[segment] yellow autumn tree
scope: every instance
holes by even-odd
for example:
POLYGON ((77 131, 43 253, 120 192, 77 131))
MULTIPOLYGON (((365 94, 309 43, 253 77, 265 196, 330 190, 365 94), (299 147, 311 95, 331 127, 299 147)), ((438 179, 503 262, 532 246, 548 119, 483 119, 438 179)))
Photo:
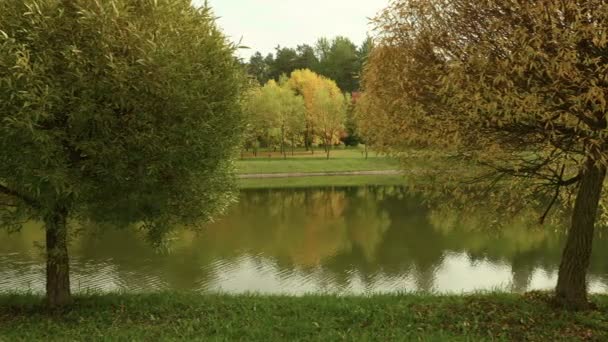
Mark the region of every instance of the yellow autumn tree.
POLYGON ((307 69, 293 71, 287 84, 298 94, 303 97, 306 111, 305 147, 311 149, 316 137, 321 140, 324 147, 328 159, 329 157, 331 146, 339 141, 340 134, 343 132, 346 118, 346 111, 345 98, 334 81, 319 75, 307 69))

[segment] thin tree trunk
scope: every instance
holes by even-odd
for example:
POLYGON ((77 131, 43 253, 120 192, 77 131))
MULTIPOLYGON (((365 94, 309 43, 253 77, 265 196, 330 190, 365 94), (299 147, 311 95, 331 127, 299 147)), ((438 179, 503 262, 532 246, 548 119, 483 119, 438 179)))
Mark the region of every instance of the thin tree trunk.
POLYGON ((310 135, 309 133, 310 142, 310 148, 313 155, 314 155, 314 145, 313 147, 314 141, 314 127, 311 123, 310 130, 310 135))
POLYGON ((368 145, 366 142, 365 147, 365 158, 367 161, 368 157, 368 145))
POLYGON ((568 309, 578 310, 588 308, 586 275, 590 262, 594 232, 594 227, 601 193, 606 173, 606 166, 595 166, 592 158, 587 161, 579 187, 572 216, 571 226, 569 230, 566 244, 563 253, 559 270, 555 299, 558 304, 568 309))
POLYGON ((69 272, 69 260, 67 246, 67 209, 57 209, 45 219, 47 263, 46 266, 46 275, 47 279, 46 288, 47 303, 49 307, 55 308, 67 305, 71 303, 71 298, 69 272))
POLYGON ((308 123, 306 123, 306 126, 304 136, 304 143, 305 151, 307 151, 309 150, 308 137, 308 123))
POLYGON ((284 159, 288 158, 287 157, 287 153, 285 147, 285 137, 284 128, 282 128, 281 133, 281 151, 283 155, 284 159))

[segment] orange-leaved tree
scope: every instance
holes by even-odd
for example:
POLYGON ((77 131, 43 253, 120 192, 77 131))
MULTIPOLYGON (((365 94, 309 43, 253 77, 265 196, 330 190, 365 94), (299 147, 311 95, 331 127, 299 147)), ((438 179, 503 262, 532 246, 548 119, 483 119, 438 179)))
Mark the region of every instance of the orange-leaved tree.
POLYGON ((564 188, 576 193, 568 236, 560 267, 555 297, 557 303, 574 309, 587 307, 586 271, 589 266, 596 219, 608 162, 608 124, 606 113, 608 90, 608 2, 601 0, 553 0, 539 1, 517 0, 395 0, 375 19, 378 29, 377 45, 371 56, 364 74, 365 112, 377 122, 374 126, 383 132, 374 136, 387 148, 398 151, 411 144, 435 147, 492 168, 501 176, 510 175, 532 184, 529 189, 550 188, 557 196, 564 188))

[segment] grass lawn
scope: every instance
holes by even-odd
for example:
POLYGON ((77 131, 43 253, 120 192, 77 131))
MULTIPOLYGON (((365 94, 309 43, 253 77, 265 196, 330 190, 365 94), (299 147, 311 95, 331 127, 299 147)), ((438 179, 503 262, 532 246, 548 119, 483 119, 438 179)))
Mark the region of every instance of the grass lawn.
POLYGON ((289 155, 287 159, 283 159, 279 153, 260 152, 257 157, 246 155, 236 163, 238 173, 245 174, 268 173, 322 172, 357 171, 393 170, 399 168, 398 161, 382 156, 378 156, 374 153, 369 153, 368 159, 365 159, 361 149, 338 149, 331 151, 330 160, 327 160, 322 150, 317 150, 314 155, 309 152, 300 151, 294 156, 289 155))
POLYGON ((495 294, 459 296, 383 295, 368 297, 338 297, 332 296, 274 297, 241 295, 237 296, 160 293, 158 294, 80 296, 73 307, 61 313, 46 312, 40 304, 41 298, 24 295, 0 295, 0 341, 59 341, 78 340, 161 341, 172 340, 230 341, 331 341, 346 340, 369 341, 545 341, 608 340, 608 296, 593 297, 600 308, 596 311, 573 313, 554 310, 547 302, 548 294, 534 293, 525 295, 495 294))

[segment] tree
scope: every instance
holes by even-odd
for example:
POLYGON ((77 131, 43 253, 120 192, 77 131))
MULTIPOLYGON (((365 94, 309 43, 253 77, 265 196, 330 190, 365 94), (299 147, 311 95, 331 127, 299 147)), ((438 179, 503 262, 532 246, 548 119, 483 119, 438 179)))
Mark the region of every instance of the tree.
POLYGON ((345 116, 346 112, 345 109, 347 102, 335 83, 331 82, 325 87, 320 87, 315 91, 314 96, 313 118, 317 132, 323 143, 327 158, 329 160, 331 148, 334 143, 339 141, 340 135, 344 129, 345 116))
MULTIPOLYGON (((323 37, 318 39, 315 45, 315 51, 317 58, 321 63, 325 61, 328 57, 330 52, 331 47, 331 43, 330 42, 327 38, 323 37)), ((319 73, 323 73, 325 71, 323 70, 319 70, 319 73)))
POLYGON ((362 142, 360 134, 360 130, 358 124, 356 109, 357 100, 360 95, 361 94, 356 92, 351 95, 348 94, 344 94, 347 101, 345 105, 346 111, 345 127, 346 131, 346 136, 342 140, 346 146, 357 146, 362 142))
POLYGON ((253 143, 249 143, 255 146, 259 145, 259 137, 263 136, 266 142, 272 144, 280 146, 280 150, 285 159, 287 154, 285 144, 288 139, 292 144, 292 149, 298 134, 304 130, 304 120, 305 109, 302 97, 296 95, 292 89, 287 86, 287 80, 283 78, 281 84, 271 80, 261 88, 252 92, 248 98, 245 105, 251 139, 253 139, 253 143))
POLYGON ((314 47, 306 44, 298 45, 295 49, 276 47, 276 59, 271 53, 264 58, 259 51, 251 56, 247 67, 248 73, 258 80, 259 85, 265 84, 270 79, 278 80, 283 75, 288 75, 295 70, 307 69, 334 80, 343 91, 352 92, 359 90, 359 80, 362 69, 373 46, 373 40, 368 36, 359 48, 349 38, 337 36, 333 39, 321 38, 317 41, 314 47))
POLYGON ((278 81, 281 75, 289 75, 293 71, 297 69, 298 58, 298 54, 294 49, 290 48, 281 48, 279 45, 276 49, 276 53, 274 61, 271 67, 271 71, 270 78, 278 81))
POLYGON ((304 69, 317 70, 319 66, 319 61, 315 53, 314 48, 306 44, 302 45, 298 45, 296 50, 298 55, 296 61, 296 69, 304 69))
POLYGON ((352 92, 358 90, 359 86, 358 77, 360 68, 356 45, 347 38, 338 36, 331 42, 331 46, 329 50, 321 61, 320 69, 323 75, 335 81, 341 90, 347 92, 352 92))
POLYGON ((399 0, 390 5, 375 21, 381 29, 377 46, 372 52, 364 78, 369 115, 383 122, 383 144, 397 150, 408 144, 421 144, 453 151, 455 155, 487 165, 497 172, 497 177, 512 175, 532 184, 527 189, 544 189, 555 193, 555 199, 559 199, 560 189, 573 187, 576 192, 571 223, 559 271, 555 297, 557 303, 575 309, 587 307, 586 272, 589 265, 596 217, 608 159, 606 104, 608 60, 608 3, 600 0, 541 1, 399 0))
POLYGON ((314 123, 313 119, 314 107, 314 99, 315 89, 319 87, 320 76, 308 69, 302 70, 295 70, 291 75, 288 81, 288 85, 299 95, 303 98, 306 111, 305 116, 304 144, 307 151, 310 149, 314 154, 313 146, 314 140, 314 123))
POLYGON ((315 140, 315 137, 319 137, 323 143, 329 159, 329 149, 339 136, 343 129, 345 118, 345 99, 334 81, 321 76, 309 70, 297 70, 293 72, 287 84, 299 95, 303 98, 306 111, 306 117, 305 140, 306 147, 312 149, 312 145, 315 140))
POLYGON ((376 100, 374 93, 371 91, 369 92, 360 93, 353 97, 356 102, 354 108, 353 117, 355 124, 357 136, 364 142, 364 149, 365 159, 368 159, 369 148, 371 145, 376 146, 380 151, 384 147, 385 151, 388 146, 398 150, 401 142, 397 141, 395 135, 399 136, 402 132, 392 129, 396 127, 393 120, 388 118, 380 107, 377 102, 371 100, 376 100))
MULTIPOLYGON (((357 51, 356 56, 357 54, 358 64, 358 70, 360 74, 364 68, 374 46, 374 42, 372 38, 371 37, 367 37, 361 45, 357 51)), ((361 76, 359 73, 358 77, 361 76)))
POLYGON ((214 20, 214 15, 208 7, 195 8, 186 0, 144 1, 125 0, 103 1, 72 0, 7 0, 0 3, 0 181, 1 202, 6 208, 0 226, 13 226, 25 220, 37 220, 45 223, 47 268, 47 301, 52 308, 65 305, 71 302, 68 248, 69 225, 72 220, 136 225, 147 232, 151 241, 158 242, 178 223, 194 228, 221 212, 234 197, 231 160, 240 141, 241 128, 240 99, 244 78, 233 55, 235 47, 229 44, 214 20))
MULTIPOLYGON (((247 65, 247 72, 251 75, 257 80, 258 84, 264 84, 270 79, 271 65, 273 64, 268 64, 268 57, 264 58, 260 52, 256 52, 255 54, 250 57, 250 61, 247 65)), ((272 60, 272 57, 269 58, 272 60)))
POLYGON ((280 144, 280 133, 277 127, 279 126, 277 113, 280 109, 280 104, 273 89, 276 85, 275 80, 270 80, 267 84, 262 87, 256 88, 251 91, 246 98, 244 106, 245 117, 247 125, 246 136, 246 142, 248 146, 253 147, 254 151, 254 155, 257 155, 257 148, 261 146, 271 147, 275 147, 280 144))
POLYGON ((260 103, 259 99, 261 98, 261 87, 257 86, 252 88, 244 95, 243 110, 245 122, 244 139, 245 149, 247 150, 251 148, 254 156, 256 156, 261 145, 260 138, 267 135, 268 123, 265 116, 265 112, 258 110, 260 103))
MULTIPOLYGON (((280 97, 283 109, 280 115, 280 119, 283 141, 288 137, 291 145, 292 155, 294 155, 294 150, 296 146, 296 141, 300 141, 306 126, 306 121, 305 117, 306 113, 306 109, 303 97, 296 94, 290 86, 286 77, 280 81, 280 97)), ((283 146, 283 154, 286 159, 286 152, 283 146)))

